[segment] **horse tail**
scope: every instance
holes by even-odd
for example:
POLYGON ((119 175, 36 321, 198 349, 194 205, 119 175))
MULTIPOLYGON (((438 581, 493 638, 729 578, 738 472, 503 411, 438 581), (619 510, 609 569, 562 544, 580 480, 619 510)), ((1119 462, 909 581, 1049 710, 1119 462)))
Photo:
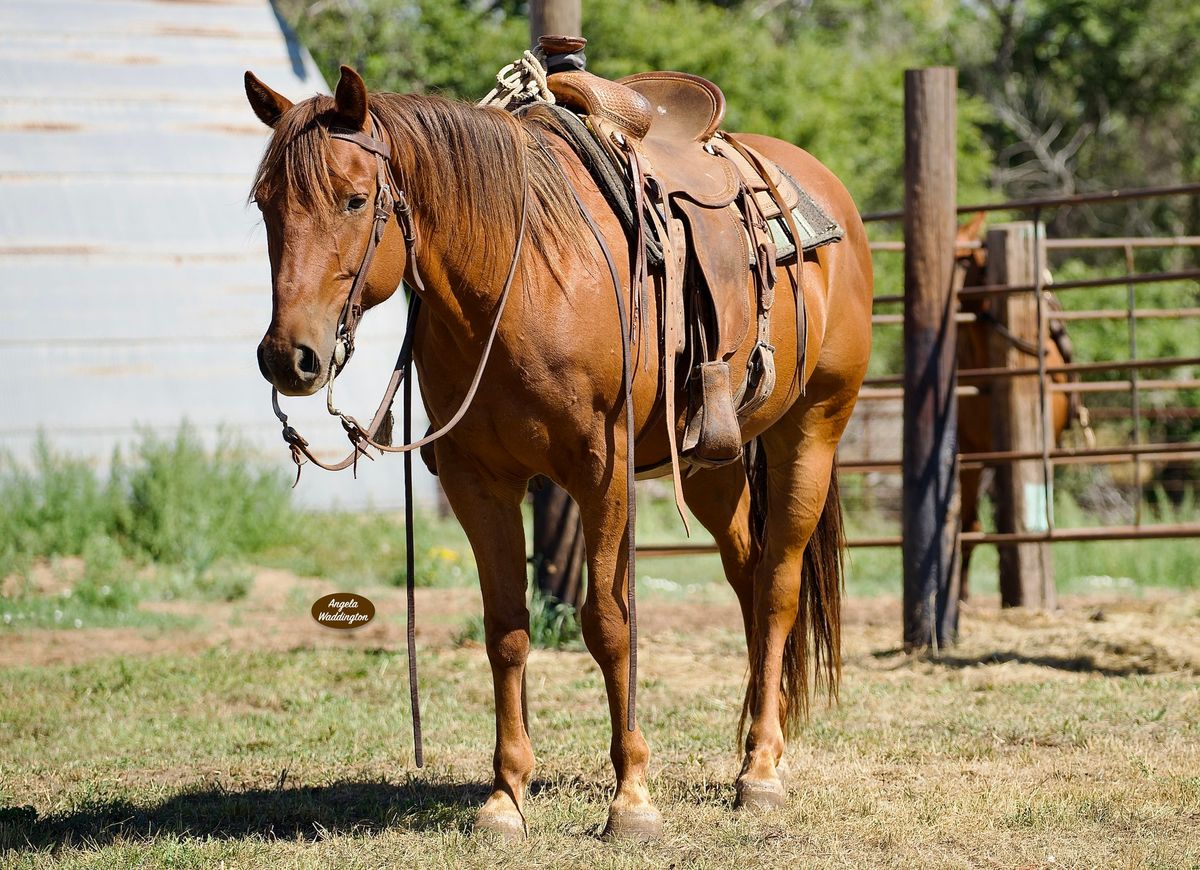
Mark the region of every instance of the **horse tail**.
MULTIPOLYGON (((797 617, 785 643, 781 676, 781 692, 780 723, 786 737, 790 738, 796 725, 808 718, 811 692, 824 693, 830 703, 837 697, 841 671, 840 608, 843 583, 845 539, 836 465, 832 471, 825 505, 803 555, 797 617)), ((752 704, 753 680, 744 697, 738 729, 738 742, 742 743, 752 704)), ((761 667, 764 638, 755 630, 755 668, 761 667)), ((751 501, 766 496, 751 485, 751 501)))

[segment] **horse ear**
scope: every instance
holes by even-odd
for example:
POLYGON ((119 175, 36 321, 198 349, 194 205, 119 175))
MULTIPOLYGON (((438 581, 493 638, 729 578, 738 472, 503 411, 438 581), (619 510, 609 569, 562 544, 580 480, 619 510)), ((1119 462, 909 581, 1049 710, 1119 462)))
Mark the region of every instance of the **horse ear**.
POLYGON ((368 113, 367 88, 361 76, 349 66, 342 65, 340 69, 340 78, 335 91, 335 111, 341 122, 354 131, 366 129, 368 113))
POLYGON ((274 127, 283 113, 292 107, 293 103, 267 86, 250 71, 245 71, 245 88, 248 100, 257 117, 265 124, 270 127, 274 127))
POLYGON ((961 238, 965 240, 978 240, 982 238, 982 231, 986 220, 987 214, 983 211, 979 211, 973 216, 971 220, 960 229, 961 238))

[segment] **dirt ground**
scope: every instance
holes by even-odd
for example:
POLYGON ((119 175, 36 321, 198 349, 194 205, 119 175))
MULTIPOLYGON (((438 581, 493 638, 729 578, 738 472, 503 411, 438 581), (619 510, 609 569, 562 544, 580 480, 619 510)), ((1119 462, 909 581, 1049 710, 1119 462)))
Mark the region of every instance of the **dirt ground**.
POLYGON ((535 650, 530 659, 530 716, 538 768, 529 804, 530 840, 501 850, 470 835, 471 820, 491 774, 492 702, 487 662, 481 649, 456 642, 466 619, 481 606, 476 588, 418 589, 418 632, 426 724, 426 768, 414 769, 404 679, 404 590, 330 590, 320 581, 262 569, 247 598, 231 603, 172 602, 153 606, 194 618, 189 628, 36 630, 0 634, 0 829, 0 865, 7 867, 379 867, 383 866, 714 867, 1200 867, 1200 592, 1068 599, 1055 614, 1004 612, 985 602, 965 608, 960 643, 936 656, 906 656, 899 648, 899 600, 885 597, 847 600, 843 630, 845 663, 840 705, 815 710, 788 750, 791 799, 777 814, 751 818, 730 809, 739 759, 732 737, 745 674, 744 644, 733 596, 646 594, 641 601, 641 718, 653 751, 650 787, 667 821, 666 837, 650 847, 605 843, 598 838, 612 786, 602 685, 587 652, 535 650), (308 615, 311 602, 329 591, 363 591, 379 614, 371 625, 349 632, 321 628, 308 615))
MULTIPOLYGON (((199 618, 197 627, 172 629, 104 628, 27 631, 5 635, 0 647, 0 667, 77 664, 109 656, 147 656, 196 652, 213 647, 261 651, 306 648, 403 650, 404 644, 404 589, 378 586, 368 590, 379 616, 367 626, 349 632, 323 628, 311 618, 307 605, 329 591, 323 581, 273 569, 260 569, 247 598, 234 602, 171 601, 142 604, 146 609, 199 618)), ((1069 596, 1053 614, 1000 610, 996 601, 974 602, 963 606, 960 643, 938 657, 943 663, 980 664, 1018 663, 1073 671, 1120 675, 1178 672, 1200 674, 1200 595, 1162 592, 1134 598, 1111 595, 1069 596)), ((895 597, 848 598, 843 605, 843 638, 847 667, 882 667, 900 657, 900 601, 895 597)), ((674 643, 716 625, 735 630, 741 623, 735 599, 693 601, 642 594, 646 604, 639 611, 643 641, 666 635, 674 643)), ((416 589, 418 643, 440 647, 454 642, 467 616, 481 612, 481 597, 476 587, 416 589)))

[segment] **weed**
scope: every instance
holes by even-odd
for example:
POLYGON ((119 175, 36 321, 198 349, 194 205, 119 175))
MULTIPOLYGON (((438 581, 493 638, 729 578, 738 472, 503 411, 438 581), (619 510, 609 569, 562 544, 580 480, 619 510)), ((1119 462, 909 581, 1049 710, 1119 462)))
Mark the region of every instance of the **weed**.
MULTIPOLYGON (((557 600, 535 587, 531 587, 528 604, 530 642, 532 647, 544 649, 563 649, 577 647, 581 639, 581 629, 575 610, 571 605, 557 600)), ((483 618, 480 614, 469 617, 463 630, 457 639, 459 643, 484 643, 486 638, 483 618)))
POLYGON ((98 531, 106 531, 112 511, 108 493, 86 461, 57 454, 44 436, 39 436, 34 448, 30 468, 22 467, 9 456, 0 454, 0 568, 16 563, 20 557, 45 557, 80 553, 88 540, 98 531))
POLYGON ((198 440, 183 427, 173 441, 164 440, 150 433, 144 433, 132 464, 116 458, 110 486, 116 491, 120 508, 115 517, 116 528, 131 546, 157 561, 181 564, 202 572, 222 557, 256 550, 277 539, 291 514, 289 489, 281 473, 257 469, 246 461, 245 452, 236 442, 224 436, 213 452, 207 454, 198 440))

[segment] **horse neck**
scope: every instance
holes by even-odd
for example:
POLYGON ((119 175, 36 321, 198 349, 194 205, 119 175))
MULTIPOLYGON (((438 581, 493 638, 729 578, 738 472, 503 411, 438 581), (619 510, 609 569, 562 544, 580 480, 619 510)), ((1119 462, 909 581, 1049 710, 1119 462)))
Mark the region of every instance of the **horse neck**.
MULTIPOLYGON (((409 264, 407 278, 409 285, 421 288, 422 303, 429 309, 431 315, 442 322, 465 354, 476 355, 491 330, 497 306, 514 253, 487 249, 486 240, 475 236, 472 244, 471 223, 475 218, 469 211, 422 219, 420 207, 415 207, 416 242, 414 246, 413 262, 409 264)), ((517 262, 513 283, 520 284, 522 270, 517 262)))

